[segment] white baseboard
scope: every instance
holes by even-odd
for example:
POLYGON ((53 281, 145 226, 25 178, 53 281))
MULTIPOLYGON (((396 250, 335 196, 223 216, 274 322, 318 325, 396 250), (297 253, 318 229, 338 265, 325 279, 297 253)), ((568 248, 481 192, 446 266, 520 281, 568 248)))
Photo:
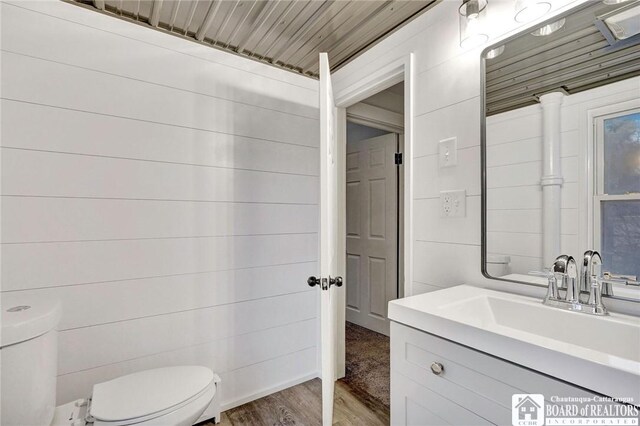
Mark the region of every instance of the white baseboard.
POLYGON ((225 411, 266 396, 280 391, 315 378, 319 377, 318 371, 310 374, 302 376, 286 382, 281 383, 275 386, 271 387, 224 404, 221 407, 221 411, 225 411))

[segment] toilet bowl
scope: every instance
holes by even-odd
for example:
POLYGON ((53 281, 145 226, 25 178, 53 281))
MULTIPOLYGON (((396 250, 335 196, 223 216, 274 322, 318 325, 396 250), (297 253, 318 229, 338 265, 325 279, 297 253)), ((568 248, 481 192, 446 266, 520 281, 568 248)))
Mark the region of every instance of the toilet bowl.
POLYGON ((73 425, 80 426, 89 423, 94 426, 163 425, 192 426, 209 405, 215 395, 218 378, 208 368, 197 366, 179 366, 147 370, 119 377, 113 380, 94 385, 91 398, 78 400, 56 407, 51 426, 73 425))
POLYGON ((486 260, 486 270, 489 275, 493 277, 501 277, 506 275, 510 273, 510 264, 511 260, 510 256, 493 254, 488 254, 486 260))
POLYGON ((220 378, 208 368, 201 366, 173 366, 140 371, 93 385, 91 395, 56 407, 57 341, 56 327, 61 315, 60 304, 46 299, 9 294, 3 295, 0 305, 2 312, 1 357, 0 422, 3 426, 22 425, 82 426, 88 424, 95 426, 155 425, 190 426, 199 421, 210 419, 219 422, 219 392, 220 378))

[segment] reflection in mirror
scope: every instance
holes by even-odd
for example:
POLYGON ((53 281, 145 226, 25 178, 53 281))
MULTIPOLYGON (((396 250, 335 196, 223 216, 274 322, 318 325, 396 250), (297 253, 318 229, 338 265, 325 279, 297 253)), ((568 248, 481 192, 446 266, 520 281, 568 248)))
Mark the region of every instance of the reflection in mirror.
POLYGON ((531 28, 499 44, 487 48, 483 54, 484 104, 483 125, 483 254, 485 274, 491 277, 531 284, 547 285, 543 272, 548 271, 557 255, 566 254, 580 260, 586 250, 598 250, 603 256, 602 272, 612 280, 614 296, 640 300, 640 172, 640 0, 622 2, 590 1, 535 28, 531 28))

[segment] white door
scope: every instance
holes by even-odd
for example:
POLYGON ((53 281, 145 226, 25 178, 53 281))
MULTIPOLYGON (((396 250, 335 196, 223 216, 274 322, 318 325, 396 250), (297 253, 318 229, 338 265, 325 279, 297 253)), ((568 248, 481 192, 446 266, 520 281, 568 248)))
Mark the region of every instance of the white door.
POLYGON ((333 425, 333 411, 334 385, 336 377, 337 298, 336 291, 342 284, 342 278, 337 276, 337 234, 338 230, 337 193, 337 166, 336 162, 337 144, 337 112, 333 96, 328 59, 327 53, 320 53, 320 187, 320 276, 309 278, 308 283, 313 286, 319 287, 321 302, 320 322, 321 326, 321 363, 322 385, 322 417, 324 426, 333 425))
POLYGON ((346 225, 347 238, 346 287, 346 320, 389 336, 389 322, 387 318, 387 307, 389 301, 397 298, 398 209, 398 167, 395 162, 395 157, 398 147, 398 135, 393 133, 347 144, 346 177, 347 220, 346 225))

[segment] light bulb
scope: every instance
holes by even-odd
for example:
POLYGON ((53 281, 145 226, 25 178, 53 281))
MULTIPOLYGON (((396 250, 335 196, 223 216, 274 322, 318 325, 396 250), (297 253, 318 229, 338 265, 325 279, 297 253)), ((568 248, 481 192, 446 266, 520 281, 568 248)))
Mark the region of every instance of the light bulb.
POLYGON ((485 56, 488 59, 493 59, 497 57, 503 53, 505 49, 505 45, 501 45, 503 46, 500 46, 487 52, 485 56))
POLYGON ((464 49, 475 47, 483 44, 488 41, 488 35, 483 34, 483 21, 484 11, 487 4, 486 0, 465 0, 459 10, 460 14, 460 46, 464 49))

